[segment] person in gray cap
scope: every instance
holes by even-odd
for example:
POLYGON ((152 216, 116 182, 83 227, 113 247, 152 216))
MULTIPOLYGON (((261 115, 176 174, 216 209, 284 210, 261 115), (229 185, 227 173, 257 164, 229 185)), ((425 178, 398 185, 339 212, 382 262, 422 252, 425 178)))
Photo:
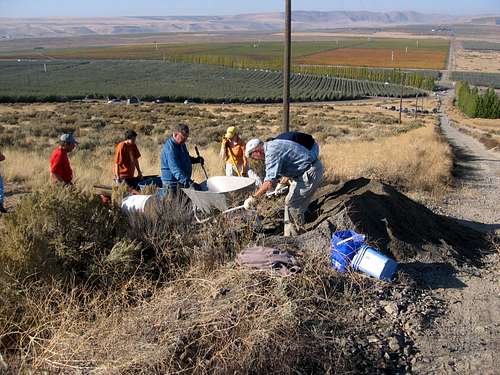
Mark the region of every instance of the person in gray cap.
POLYGON ((265 175, 264 182, 254 194, 245 200, 244 205, 247 210, 254 207, 259 199, 263 196, 283 178, 287 178, 290 183, 289 191, 285 199, 285 235, 295 235, 301 230, 304 223, 304 214, 314 193, 321 184, 323 173, 323 166, 319 158, 319 146, 311 135, 299 132, 286 132, 264 143, 258 139, 253 139, 246 143, 246 157, 265 161, 265 175), (288 220, 291 215, 292 223, 288 220))
POLYGON ((59 144, 53 152, 50 159, 50 167, 51 181, 54 183, 60 182, 66 185, 71 185, 73 182, 73 171, 72 171, 68 156, 68 153, 72 152, 78 143, 75 139, 72 134, 67 133, 60 136, 59 144))

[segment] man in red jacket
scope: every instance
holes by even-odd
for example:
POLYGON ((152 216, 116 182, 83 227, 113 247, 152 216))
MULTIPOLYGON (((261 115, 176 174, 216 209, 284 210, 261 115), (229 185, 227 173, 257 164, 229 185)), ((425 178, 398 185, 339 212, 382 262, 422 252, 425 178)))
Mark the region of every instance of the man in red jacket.
POLYGON ((73 174, 68 157, 68 153, 74 150, 78 142, 74 138, 72 134, 63 134, 60 138, 59 144, 56 149, 52 153, 50 161, 50 165, 51 181, 54 183, 60 182, 66 185, 71 185, 73 182, 73 174))

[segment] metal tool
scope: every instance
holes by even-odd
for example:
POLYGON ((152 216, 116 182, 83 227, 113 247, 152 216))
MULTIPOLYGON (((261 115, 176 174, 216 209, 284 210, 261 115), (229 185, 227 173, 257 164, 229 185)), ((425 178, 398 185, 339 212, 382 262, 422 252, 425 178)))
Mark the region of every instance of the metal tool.
MULTIPOLYGON (((200 163, 204 173, 206 179, 208 180, 208 175, 205 168, 203 163, 200 163)), ((198 159, 200 156, 200 154, 197 146, 195 146, 195 151, 197 155, 198 159)))

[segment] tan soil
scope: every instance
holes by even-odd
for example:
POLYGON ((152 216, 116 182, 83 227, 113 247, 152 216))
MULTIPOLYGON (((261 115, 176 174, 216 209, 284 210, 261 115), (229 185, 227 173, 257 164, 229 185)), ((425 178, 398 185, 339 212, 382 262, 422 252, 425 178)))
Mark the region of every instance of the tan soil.
POLYGON ((455 69, 461 71, 488 72, 500 72, 500 51, 470 51, 462 49, 457 49, 455 55, 455 69))
MULTIPOLYGON (((497 361, 500 344, 500 286, 498 281, 500 276, 498 245, 496 252, 488 258, 488 266, 481 268, 467 268, 457 269, 450 275, 428 272, 421 277, 431 286, 433 297, 445 301, 448 307, 447 314, 437 318, 428 331, 420 332, 415 342, 421 353, 412 369, 419 374, 498 374, 497 361)), ((477 229, 500 232, 500 159, 476 140, 460 132, 449 124, 448 116, 442 115, 442 129, 444 134, 455 148, 457 182, 460 187, 447 198, 442 212, 461 219, 464 223, 477 229)))

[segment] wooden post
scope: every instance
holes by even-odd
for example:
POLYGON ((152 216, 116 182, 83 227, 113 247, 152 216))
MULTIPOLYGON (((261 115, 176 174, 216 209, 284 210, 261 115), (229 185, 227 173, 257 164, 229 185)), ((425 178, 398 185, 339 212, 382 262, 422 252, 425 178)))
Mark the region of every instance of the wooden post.
POLYGON ((418 102, 418 94, 419 96, 418 92, 416 95, 415 108, 414 118, 416 119, 417 118, 418 102))
POLYGON ((400 100, 399 117, 399 124, 402 124, 402 113, 403 95, 403 87, 404 89, 403 82, 404 73, 401 78, 401 85, 400 100))
POLYGON ((291 0, 286 0, 285 13, 285 38, 284 55, 283 78, 283 123, 282 128, 283 132, 289 132, 289 114, 290 92, 290 77, 291 55, 291 0))

